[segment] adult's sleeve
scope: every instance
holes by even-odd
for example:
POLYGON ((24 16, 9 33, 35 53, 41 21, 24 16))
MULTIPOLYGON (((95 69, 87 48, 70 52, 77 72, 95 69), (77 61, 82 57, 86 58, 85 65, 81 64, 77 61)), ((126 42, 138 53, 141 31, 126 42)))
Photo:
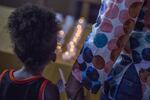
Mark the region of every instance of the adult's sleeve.
POLYGON ((107 78, 108 74, 112 71, 112 66, 115 62, 121 51, 127 52, 127 53, 131 52, 130 47, 126 45, 130 35, 131 35, 131 32, 135 26, 136 21, 142 6, 144 0, 103 0, 101 4, 101 8, 100 8, 96 23, 92 26, 92 31, 89 35, 85 41, 82 49, 74 65, 73 64, 72 74, 75 78, 80 84, 80 85, 85 87, 93 93, 97 93, 97 92, 104 83, 104 82, 107 78))
MULTIPOLYGON (((121 54, 120 54, 115 63, 114 65, 113 63, 112 69, 108 76, 107 81, 105 81, 105 86, 104 84, 105 90, 105 96, 109 98, 117 100, 121 100, 122 98, 125 100, 149 100, 150 94, 150 54, 150 37, 149 39, 150 33, 150 0, 143 0, 145 1, 141 4, 139 1, 138 5, 142 5, 142 7, 139 14, 134 28, 130 34, 129 41, 128 39, 127 45, 129 45, 128 52, 125 52, 125 50, 122 50, 121 54)), ((133 6, 137 9, 138 9, 138 6, 136 5, 133 6)))

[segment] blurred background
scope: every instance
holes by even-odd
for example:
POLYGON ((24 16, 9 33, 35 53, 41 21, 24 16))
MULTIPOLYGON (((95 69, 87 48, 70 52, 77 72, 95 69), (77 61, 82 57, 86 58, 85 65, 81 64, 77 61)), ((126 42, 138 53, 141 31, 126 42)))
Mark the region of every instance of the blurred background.
MULTIPOLYGON (((31 3, 41 5, 56 12, 56 16, 62 27, 62 28, 59 32, 58 36, 57 51, 56 49, 57 57, 57 61, 54 63, 48 64, 44 72, 44 76, 50 80, 54 83, 58 84, 61 88, 60 89, 61 96, 61 100, 67 100, 63 87, 60 75, 59 68, 64 74, 65 79, 66 81, 71 71, 72 66, 76 59, 88 34, 92 31, 92 24, 94 24, 96 20, 100 5, 100 0, 0 0, 0 73, 1 73, 3 69, 9 69, 11 68, 18 69, 21 65, 20 61, 17 58, 13 52, 12 47, 12 46, 7 28, 7 21, 8 17, 12 11, 16 8, 21 6, 26 3, 31 3)), ((99 96, 99 92, 98 94, 92 95, 93 94, 88 94, 88 100, 98 100, 99 96)))

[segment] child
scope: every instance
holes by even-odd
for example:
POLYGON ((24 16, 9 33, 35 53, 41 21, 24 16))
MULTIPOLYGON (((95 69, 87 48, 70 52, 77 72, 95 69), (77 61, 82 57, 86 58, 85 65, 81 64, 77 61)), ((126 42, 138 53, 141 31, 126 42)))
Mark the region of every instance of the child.
POLYGON ((24 5, 24 6, 15 10, 10 16, 8 20, 8 26, 10 33, 11 39, 14 47, 14 51, 22 63, 22 68, 18 70, 10 70, 12 71, 5 70, 0 76, 0 100, 53 100, 59 100, 59 93, 57 87, 49 81, 42 76, 42 73, 44 69, 46 64, 50 61, 55 61, 56 58, 55 51, 56 46, 57 42, 57 32, 59 28, 55 18, 55 15, 47 10, 43 8, 39 7, 35 5, 24 5))

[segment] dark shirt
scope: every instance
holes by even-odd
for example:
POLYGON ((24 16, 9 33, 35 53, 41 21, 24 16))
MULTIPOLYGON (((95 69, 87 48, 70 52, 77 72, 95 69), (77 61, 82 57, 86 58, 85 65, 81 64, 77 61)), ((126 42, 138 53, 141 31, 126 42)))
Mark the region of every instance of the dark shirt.
POLYGON ((13 70, 9 71, 5 71, 5 75, 4 73, 2 78, 1 76, 0 85, 0 100, 42 100, 44 90, 45 90, 47 83, 48 83, 50 82, 46 79, 42 77, 38 76, 39 77, 34 77, 29 79, 21 80, 16 80, 13 75, 13 70))

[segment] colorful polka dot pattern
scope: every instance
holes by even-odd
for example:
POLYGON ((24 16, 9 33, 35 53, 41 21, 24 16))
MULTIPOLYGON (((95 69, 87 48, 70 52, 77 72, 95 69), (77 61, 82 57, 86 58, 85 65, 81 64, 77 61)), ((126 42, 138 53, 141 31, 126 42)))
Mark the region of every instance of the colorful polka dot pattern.
MULTIPOLYGON (((150 40, 149 42, 150 36, 150 28, 148 27, 150 24, 150 23, 148 24, 145 23, 145 19, 146 13, 149 13, 150 15, 150 10, 147 8, 149 7, 148 4, 150 4, 150 1, 146 0, 145 1, 141 10, 135 26, 133 32, 132 30, 131 35, 127 44, 130 44, 131 53, 126 52, 122 51, 120 56, 117 59, 111 71, 107 80, 106 79, 107 83, 111 83, 108 85, 112 86, 111 82, 115 80, 116 81, 115 86, 115 87, 119 87, 114 90, 107 89, 104 91, 110 91, 106 93, 109 94, 113 92, 114 91, 120 91, 117 95, 120 95, 122 90, 123 91, 127 90, 124 88, 118 88, 121 86, 130 85, 129 84, 122 82, 127 79, 129 79, 131 80, 129 81, 134 83, 135 80, 141 80, 141 83, 139 83, 139 86, 144 87, 143 88, 143 90, 140 90, 136 89, 136 92, 133 94, 137 94, 139 93, 142 95, 143 95, 143 99, 140 97, 137 99, 142 100, 148 100, 147 96, 148 97, 150 97, 150 94, 146 92, 150 89, 148 88, 150 85, 150 63, 150 40), (130 72, 132 73, 127 75, 125 79, 125 76, 129 68, 131 68, 132 66, 134 70, 135 69, 136 72, 132 71, 130 72), (135 75, 138 73, 140 77, 140 79, 135 75), (110 81, 109 79, 110 75, 112 77, 110 81), (143 91, 143 94, 141 94, 142 93, 143 91), (117 79, 116 77, 117 75, 117 79), (137 78, 139 79, 136 79, 137 78), (142 86, 141 85, 142 83, 142 86)), ((128 91, 132 91, 134 87, 131 88, 125 87, 128 88, 128 91)), ((115 98, 115 95, 111 96, 113 98, 115 98)), ((129 96, 125 95, 124 95, 125 98, 129 96)), ((132 84, 135 86, 137 86, 137 82, 136 85, 132 84)), ((131 92, 130 95, 132 94, 131 92)), ((138 97, 137 95, 136 98, 138 97)), ((110 88, 112 88, 111 86, 110 88)), ((123 96, 122 94, 121 96, 123 96)), ((133 100, 132 98, 131 100, 133 100)), ((149 19, 150 21, 150 18, 149 19)))
MULTIPOLYGON (((136 23, 137 17, 138 16, 142 6, 143 2, 142 1, 144 0, 103 0, 99 14, 96 22, 93 26, 92 32, 89 36, 87 40, 85 42, 81 52, 78 58, 76 64, 77 62, 80 66, 81 67, 74 66, 73 71, 72 70, 74 76, 76 77, 80 76, 81 77, 76 79, 84 84, 85 88, 86 87, 94 93, 96 93, 98 89, 103 82, 101 78, 102 77, 102 73, 105 74, 110 72, 112 68, 112 66, 121 52, 122 50, 129 54, 133 53, 135 56, 134 61, 135 63, 139 63, 142 59, 140 55, 136 50, 134 52, 132 49, 137 47, 141 45, 139 43, 136 37, 130 37, 131 45, 133 45, 131 49, 128 45, 126 45, 126 44, 129 38, 129 36, 135 26, 141 27, 143 24, 140 25, 136 23), (74 72, 78 69, 78 74, 74 72)), ((127 56, 122 56, 121 59, 129 59, 127 60, 123 60, 122 63, 124 65, 128 65, 129 62, 131 62, 131 58, 125 57, 127 56)), ((123 66, 119 65, 118 66, 114 71, 115 74, 119 74, 124 68, 123 66)), ((146 51, 143 51, 143 54, 147 54, 148 50, 144 50, 146 51)), ((145 38, 146 41, 149 41, 148 37, 147 39, 145 38)), ((143 57, 147 59, 147 55, 143 57)), ((142 14, 141 17, 143 17, 142 14)))

